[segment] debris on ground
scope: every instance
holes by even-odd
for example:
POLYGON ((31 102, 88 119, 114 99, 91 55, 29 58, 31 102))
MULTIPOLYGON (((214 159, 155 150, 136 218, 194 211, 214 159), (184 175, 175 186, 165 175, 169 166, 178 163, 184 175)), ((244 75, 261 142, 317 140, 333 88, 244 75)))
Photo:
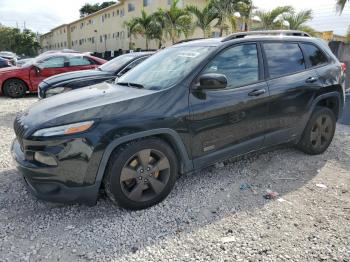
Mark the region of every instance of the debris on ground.
POLYGON ((251 185, 247 183, 244 183, 240 185, 240 190, 244 191, 245 190, 252 189, 252 186, 251 185))
POLYGON ((276 192, 269 190, 267 190, 265 195, 264 196, 265 200, 266 199, 272 200, 277 198, 279 194, 276 192))
POLYGON ((323 188, 321 189, 325 189, 328 187, 326 185, 322 184, 316 184, 316 187, 323 188))

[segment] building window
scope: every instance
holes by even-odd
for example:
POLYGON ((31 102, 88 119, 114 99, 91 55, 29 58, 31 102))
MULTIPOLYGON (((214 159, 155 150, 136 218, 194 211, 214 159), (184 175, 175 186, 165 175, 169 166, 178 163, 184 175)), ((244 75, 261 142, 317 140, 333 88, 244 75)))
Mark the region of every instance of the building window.
POLYGON ((119 8, 117 11, 117 16, 119 16, 120 12, 119 13, 119 8))
POLYGON ((120 11, 120 15, 122 18, 125 14, 125 13, 124 9, 121 9, 120 11))
POLYGON ((135 11, 136 7, 135 9, 135 4, 133 3, 128 3, 128 12, 132 12, 135 11))
POLYGON ((112 14, 113 18, 115 16, 115 12, 113 10, 112 14))
POLYGON ((152 0, 143 0, 143 6, 146 7, 151 5, 152 4, 152 0))
POLYGON ((103 37, 104 36, 100 35, 100 40, 101 44, 103 41, 103 37))
POLYGON ((93 37, 91 38, 93 45, 95 42, 95 37, 93 37))

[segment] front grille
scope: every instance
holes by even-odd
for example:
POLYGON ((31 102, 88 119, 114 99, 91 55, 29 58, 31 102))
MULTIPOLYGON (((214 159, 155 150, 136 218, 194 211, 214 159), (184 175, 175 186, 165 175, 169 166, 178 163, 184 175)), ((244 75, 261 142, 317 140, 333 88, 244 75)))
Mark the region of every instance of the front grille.
POLYGON ((24 136, 25 132, 25 128, 24 123, 23 125, 21 118, 22 120, 22 115, 20 114, 19 113, 15 119, 14 124, 14 130, 17 138, 20 144, 22 151, 24 150, 23 141, 24 136))

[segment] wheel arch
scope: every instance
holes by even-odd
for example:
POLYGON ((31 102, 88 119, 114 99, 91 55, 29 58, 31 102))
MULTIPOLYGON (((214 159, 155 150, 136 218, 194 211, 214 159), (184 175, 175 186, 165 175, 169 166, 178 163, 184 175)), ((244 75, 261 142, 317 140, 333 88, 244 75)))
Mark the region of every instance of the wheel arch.
POLYGON ((311 110, 310 111, 310 116, 317 106, 326 107, 332 110, 337 119, 341 116, 343 109, 344 103, 344 99, 341 92, 339 91, 331 91, 333 92, 326 93, 318 96, 314 99, 311 110))
POLYGON ((179 169, 180 173, 185 173, 193 170, 193 163, 191 159, 190 161, 189 155, 178 133, 172 129, 162 128, 163 129, 158 129, 140 132, 124 136, 116 139, 111 142, 107 147, 104 152, 100 163, 95 181, 95 185, 100 188, 107 166, 109 160, 114 150, 120 146, 124 144, 135 140, 148 138, 155 137, 161 139, 170 145, 174 151, 179 160, 180 164, 179 169))
POLYGON ((19 80, 23 82, 24 83, 27 90, 25 91, 29 91, 30 90, 29 88, 29 84, 24 80, 18 77, 10 77, 8 78, 2 82, 1 91, 2 94, 6 93, 4 91, 5 84, 9 81, 12 80, 19 80))

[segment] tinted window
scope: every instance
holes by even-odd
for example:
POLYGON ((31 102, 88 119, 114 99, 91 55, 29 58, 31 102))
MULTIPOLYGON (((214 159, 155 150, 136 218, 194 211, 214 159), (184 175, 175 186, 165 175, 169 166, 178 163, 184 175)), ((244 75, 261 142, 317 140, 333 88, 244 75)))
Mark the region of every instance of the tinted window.
POLYGON ((126 64, 133 60, 136 57, 133 55, 121 55, 106 63, 99 67, 100 69, 100 70, 104 71, 113 72, 113 73, 118 70, 126 64))
POLYGON ((287 74, 291 74, 305 69, 305 61, 301 50, 298 44, 294 43, 267 43, 263 44, 267 60, 269 73, 270 73, 270 77, 276 77, 281 76, 287 74))
POLYGON ((149 57, 143 57, 141 58, 136 60, 131 63, 125 67, 122 71, 118 73, 118 77, 120 75, 122 75, 129 71, 135 67, 149 57))
POLYGON ((92 64, 90 60, 85 57, 81 57, 77 56, 79 57, 73 57, 69 58, 69 62, 70 66, 85 66, 90 65, 92 64))
POLYGON ((224 51, 217 56, 210 62, 206 68, 203 73, 215 73, 222 74, 226 76, 228 80, 228 88, 234 88, 254 83, 259 80, 259 69, 258 56, 256 44, 245 44, 247 45, 236 46, 228 49, 224 51))
POLYGON ((45 60, 44 60, 40 63, 39 64, 44 68, 57 68, 64 67, 64 63, 65 61, 64 57, 52 57, 45 60))
POLYGON ((306 54, 310 60, 311 66, 316 66, 327 63, 328 61, 328 60, 324 53, 317 47, 311 44, 302 44, 304 51, 305 49, 306 54))

